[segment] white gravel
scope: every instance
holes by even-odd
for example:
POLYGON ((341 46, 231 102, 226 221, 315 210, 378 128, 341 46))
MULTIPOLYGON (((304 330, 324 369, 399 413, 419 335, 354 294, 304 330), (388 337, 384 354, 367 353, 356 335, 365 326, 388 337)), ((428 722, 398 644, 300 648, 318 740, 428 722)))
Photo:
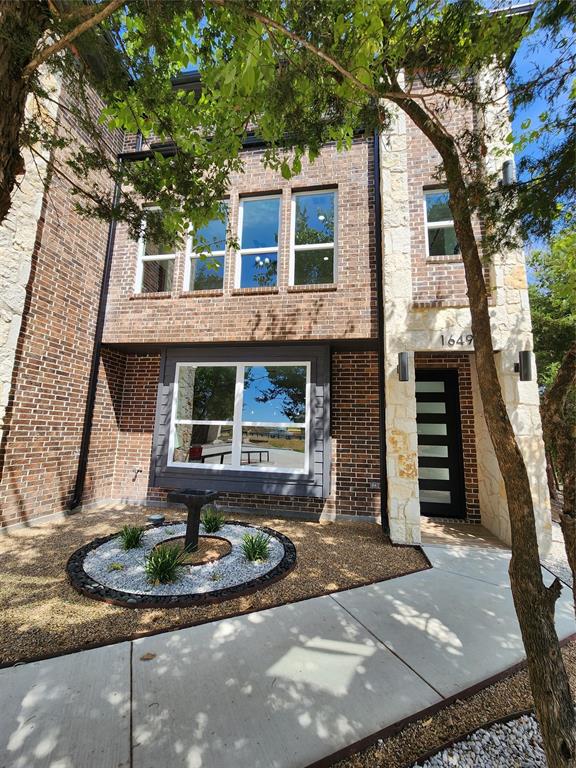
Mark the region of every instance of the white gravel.
MULTIPOLYGON (((277 538, 270 537, 270 557, 265 563, 254 563, 246 560, 241 549, 242 538, 246 533, 255 534, 259 532, 258 528, 236 525, 225 525, 217 532, 208 535, 228 540, 232 546, 230 553, 219 560, 202 565, 184 567, 178 580, 170 584, 152 586, 147 580, 144 568, 145 559, 154 547, 161 542, 184 536, 187 525, 182 523, 145 530, 141 547, 128 550, 123 549, 119 538, 115 538, 90 551, 84 559, 83 568, 90 577, 104 586, 129 593, 159 595, 176 595, 212 592, 237 585, 261 576, 275 568, 284 556, 284 546, 277 538), (120 570, 109 570, 112 563, 118 563, 125 567, 120 570)), ((200 535, 205 532, 200 525, 200 535)))
POLYGON ((547 765, 542 745, 540 730, 535 715, 526 715, 503 724, 496 724, 487 729, 479 729, 467 738, 435 755, 424 762, 415 764, 412 768, 542 768, 547 765))

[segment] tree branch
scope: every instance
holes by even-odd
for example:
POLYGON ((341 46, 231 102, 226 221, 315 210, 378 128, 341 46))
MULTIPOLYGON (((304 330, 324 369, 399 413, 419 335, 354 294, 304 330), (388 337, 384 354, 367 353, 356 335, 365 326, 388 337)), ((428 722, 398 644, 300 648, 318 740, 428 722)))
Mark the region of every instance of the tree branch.
POLYGON ((86 20, 64 35, 56 42, 40 51, 28 64, 23 71, 23 75, 24 79, 28 79, 38 67, 54 54, 66 47, 74 39, 102 21, 128 2, 130 0, 110 0, 110 2, 100 11, 90 18, 86 20))

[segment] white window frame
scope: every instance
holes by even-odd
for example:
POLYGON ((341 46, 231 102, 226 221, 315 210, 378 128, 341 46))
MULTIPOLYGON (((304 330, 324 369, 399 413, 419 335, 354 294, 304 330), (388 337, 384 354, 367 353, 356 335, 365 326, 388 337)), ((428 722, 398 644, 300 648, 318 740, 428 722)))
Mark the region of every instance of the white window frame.
POLYGON ((238 241, 239 247, 236 252, 235 277, 235 288, 240 288, 241 284, 242 256, 276 253, 277 261, 276 284, 269 288, 274 288, 278 287, 278 283, 280 271, 280 254, 279 249, 282 220, 282 194, 270 194, 268 195, 257 195, 240 198, 238 212, 238 241), (241 248, 242 238, 244 214, 244 203, 260 200, 268 200, 270 199, 279 199, 278 222, 278 243, 276 246, 260 248, 241 248))
POLYGON ((214 362, 176 362, 173 389, 167 467, 173 467, 195 469, 199 468, 214 471, 241 471, 266 473, 307 475, 310 470, 310 448, 309 444, 311 411, 311 361, 274 361, 264 360, 248 362, 231 361, 214 362), (304 423, 282 422, 261 422, 243 421, 242 416, 245 367, 267 367, 291 366, 306 367, 305 416, 304 423), (236 367, 234 414, 232 420, 209 420, 177 419, 178 387, 180 369, 187 367, 236 367), (286 467, 259 467, 241 464, 242 426, 256 426, 274 428, 297 428, 304 429, 304 469, 286 467), (210 464, 199 462, 178 462, 173 460, 177 424, 197 424, 227 426, 233 426, 231 464, 210 464))
POLYGON ((459 258, 461 254, 442 254, 434 255, 430 254, 429 243, 429 229, 436 229, 451 228, 455 230, 453 219, 428 222, 427 196, 440 193, 446 193, 449 191, 444 187, 440 187, 433 189, 425 189, 424 192, 423 202, 425 227, 425 253, 427 259, 444 258, 452 257, 453 258, 459 258))
MULTIPOLYGON (((201 258, 203 254, 196 253, 193 249, 193 229, 191 226, 188 233, 186 244, 185 257, 184 277, 183 290, 186 292, 197 292, 190 286, 192 259, 196 259, 201 258)), ((206 289, 209 290, 223 290, 226 272, 227 250, 227 242, 222 250, 210 250, 210 257, 219 257, 223 259, 223 265, 222 288, 218 289, 206 289)), ((205 289, 197 289, 201 291, 205 289)))
MULTIPOLYGON (((177 252, 169 253, 171 254, 145 255, 146 241, 146 220, 144 220, 141 234, 138 243, 138 249, 136 270, 134 286, 134 293, 139 294, 144 293, 142 287, 144 263, 152 261, 174 261, 174 271, 176 267, 175 263, 177 252)), ((161 210, 158 208, 152 209, 148 207, 148 210, 161 210)))
MULTIPOLYGON (((291 206, 290 241, 289 280, 289 286, 295 286, 295 255, 297 251, 306 250, 327 250, 332 248, 334 252, 333 257, 333 265, 332 284, 336 284, 338 271, 337 264, 338 244, 338 190, 335 188, 308 190, 300 192, 296 192, 292 193, 291 206), (320 195, 319 194, 334 194, 334 241, 330 243, 311 244, 307 245, 303 244, 297 245, 295 241, 296 235, 296 206, 298 197, 320 195)), ((325 285, 321 283, 314 283, 308 285, 325 285)))

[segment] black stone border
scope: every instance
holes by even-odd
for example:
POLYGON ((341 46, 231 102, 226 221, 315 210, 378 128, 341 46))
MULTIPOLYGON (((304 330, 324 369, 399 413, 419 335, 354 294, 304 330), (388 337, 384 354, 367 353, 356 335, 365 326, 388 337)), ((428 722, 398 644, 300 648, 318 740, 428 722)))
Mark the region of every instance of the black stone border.
MULTIPOLYGON (((230 587, 206 593, 198 593, 175 595, 155 595, 136 593, 129 593, 104 586, 87 575, 83 568, 84 559, 89 552, 118 536, 118 532, 95 539, 74 552, 67 561, 66 570, 70 583, 79 593, 96 600, 128 608, 176 608, 209 605, 253 593, 285 577, 296 566, 296 550, 292 541, 285 535, 271 528, 258 526, 235 520, 227 520, 225 524, 254 528, 280 541, 284 547, 284 555, 281 561, 270 571, 252 580, 230 587)), ((160 526, 151 525, 145 526, 146 530, 158 527, 169 527, 185 522, 178 520, 166 521, 160 526)))

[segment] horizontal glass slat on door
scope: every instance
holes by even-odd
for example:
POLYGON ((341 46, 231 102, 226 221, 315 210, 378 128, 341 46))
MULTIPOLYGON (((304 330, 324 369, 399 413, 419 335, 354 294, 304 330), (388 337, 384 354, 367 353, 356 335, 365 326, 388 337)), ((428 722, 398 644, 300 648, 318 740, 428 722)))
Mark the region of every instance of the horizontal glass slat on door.
POLYGON ((427 414, 431 413, 436 414, 446 414, 446 403, 442 401, 427 401, 417 400, 416 406, 416 410, 417 414, 427 414))
POLYGON ((448 446, 444 445, 418 445, 418 456, 425 457, 448 457, 448 446))
POLYGON ((447 425, 444 423, 431 423, 417 422, 417 434, 422 435, 434 435, 436 436, 447 435, 447 425))
POLYGON ((428 503, 451 504, 451 491, 428 490, 424 490, 420 489, 420 502, 428 503))
POLYGON ((441 467, 427 467, 423 466, 419 467, 418 474, 419 478, 423 479, 434 480, 444 480, 448 481, 450 478, 450 472, 449 468, 441 467))
POLYGON ((445 390, 445 381, 416 381, 415 385, 415 389, 416 393, 443 393, 445 390))

